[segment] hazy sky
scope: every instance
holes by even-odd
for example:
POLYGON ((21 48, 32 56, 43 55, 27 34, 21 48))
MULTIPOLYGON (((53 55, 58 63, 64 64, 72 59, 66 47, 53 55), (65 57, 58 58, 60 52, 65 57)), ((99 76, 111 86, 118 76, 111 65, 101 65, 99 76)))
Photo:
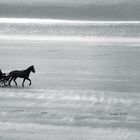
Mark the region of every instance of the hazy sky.
POLYGON ((66 19, 89 20, 140 20, 140 0, 0 0, 0 17, 15 17, 36 18, 47 18, 66 19))
POLYGON ((48 4, 53 5, 69 5, 74 6, 75 4, 78 5, 86 5, 90 4, 95 5, 115 5, 127 3, 133 4, 135 3, 139 3, 139 0, 0 0, 0 3, 4 4, 15 5, 15 4, 18 5, 26 4, 27 5, 36 5, 40 4, 41 6, 41 4, 45 5, 43 4, 50 5, 48 4))

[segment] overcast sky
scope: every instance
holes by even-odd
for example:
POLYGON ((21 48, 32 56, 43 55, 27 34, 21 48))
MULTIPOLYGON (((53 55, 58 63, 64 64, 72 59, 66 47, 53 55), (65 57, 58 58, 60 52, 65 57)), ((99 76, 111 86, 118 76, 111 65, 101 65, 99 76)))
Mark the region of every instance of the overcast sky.
POLYGON ((35 18, 41 18, 62 19, 91 20, 140 20, 140 0, 0 0, 0 17, 14 17, 35 18))

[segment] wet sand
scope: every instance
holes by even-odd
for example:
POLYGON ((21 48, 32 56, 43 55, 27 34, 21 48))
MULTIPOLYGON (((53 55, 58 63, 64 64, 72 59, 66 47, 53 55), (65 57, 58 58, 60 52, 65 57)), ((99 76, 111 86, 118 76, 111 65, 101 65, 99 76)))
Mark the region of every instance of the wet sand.
POLYGON ((4 72, 8 72, 11 70, 20 69, 24 69, 33 64, 35 65, 36 73, 31 75, 32 83, 31 87, 28 86, 28 81, 25 83, 26 87, 22 89, 21 85, 22 81, 18 79, 18 87, 15 87, 13 82, 11 87, 0 88, 0 139, 5 140, 47 140, 45 139, 54 140, 73 140, 102 140, 106 139, 111 140, 136 140, 140 138, 140 110, 139 112, 140 104, 139 100, 140 98, 139 90, 140 92, 140 64, 139 60, 140 54, 140 47, 133 45, 130 46, 126 44, 122 45, 103 45, 79 43, 61 42, 38 42, 36 43, 23 41, 19 43, 10 43, 2 42, 0 46, 0 52, 1 68, 4 72))

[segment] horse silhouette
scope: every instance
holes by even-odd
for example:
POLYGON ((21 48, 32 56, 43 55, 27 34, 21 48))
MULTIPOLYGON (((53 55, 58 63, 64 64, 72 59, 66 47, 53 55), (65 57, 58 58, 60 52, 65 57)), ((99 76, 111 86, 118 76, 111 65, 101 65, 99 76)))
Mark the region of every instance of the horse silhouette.
POLYGON ((30 82, 29 85, 29 87, 32 83, 30 78, 29 80, 29 76, 31 72, 35 73, 34 65, 31 66, 24 70, 17 70, 11 71, 7 77, 6 76, 5 80, 9 81, 8 85, 11 86, 11 80, 12 82, 12 79, 17 87, 17 84, 16 79, 19 78, 23 78, 22 86, 24 87, 24 83, 26 79, 27 80, 30 82))

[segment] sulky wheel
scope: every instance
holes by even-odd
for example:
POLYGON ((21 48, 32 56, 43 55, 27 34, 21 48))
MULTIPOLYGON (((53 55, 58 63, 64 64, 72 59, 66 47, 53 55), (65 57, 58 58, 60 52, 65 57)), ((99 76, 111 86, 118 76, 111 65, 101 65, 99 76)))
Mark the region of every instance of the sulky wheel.
POLYGON ((0 87, 4 87, 5 85, 6 84, 2 81, 0 81, 0 87))

